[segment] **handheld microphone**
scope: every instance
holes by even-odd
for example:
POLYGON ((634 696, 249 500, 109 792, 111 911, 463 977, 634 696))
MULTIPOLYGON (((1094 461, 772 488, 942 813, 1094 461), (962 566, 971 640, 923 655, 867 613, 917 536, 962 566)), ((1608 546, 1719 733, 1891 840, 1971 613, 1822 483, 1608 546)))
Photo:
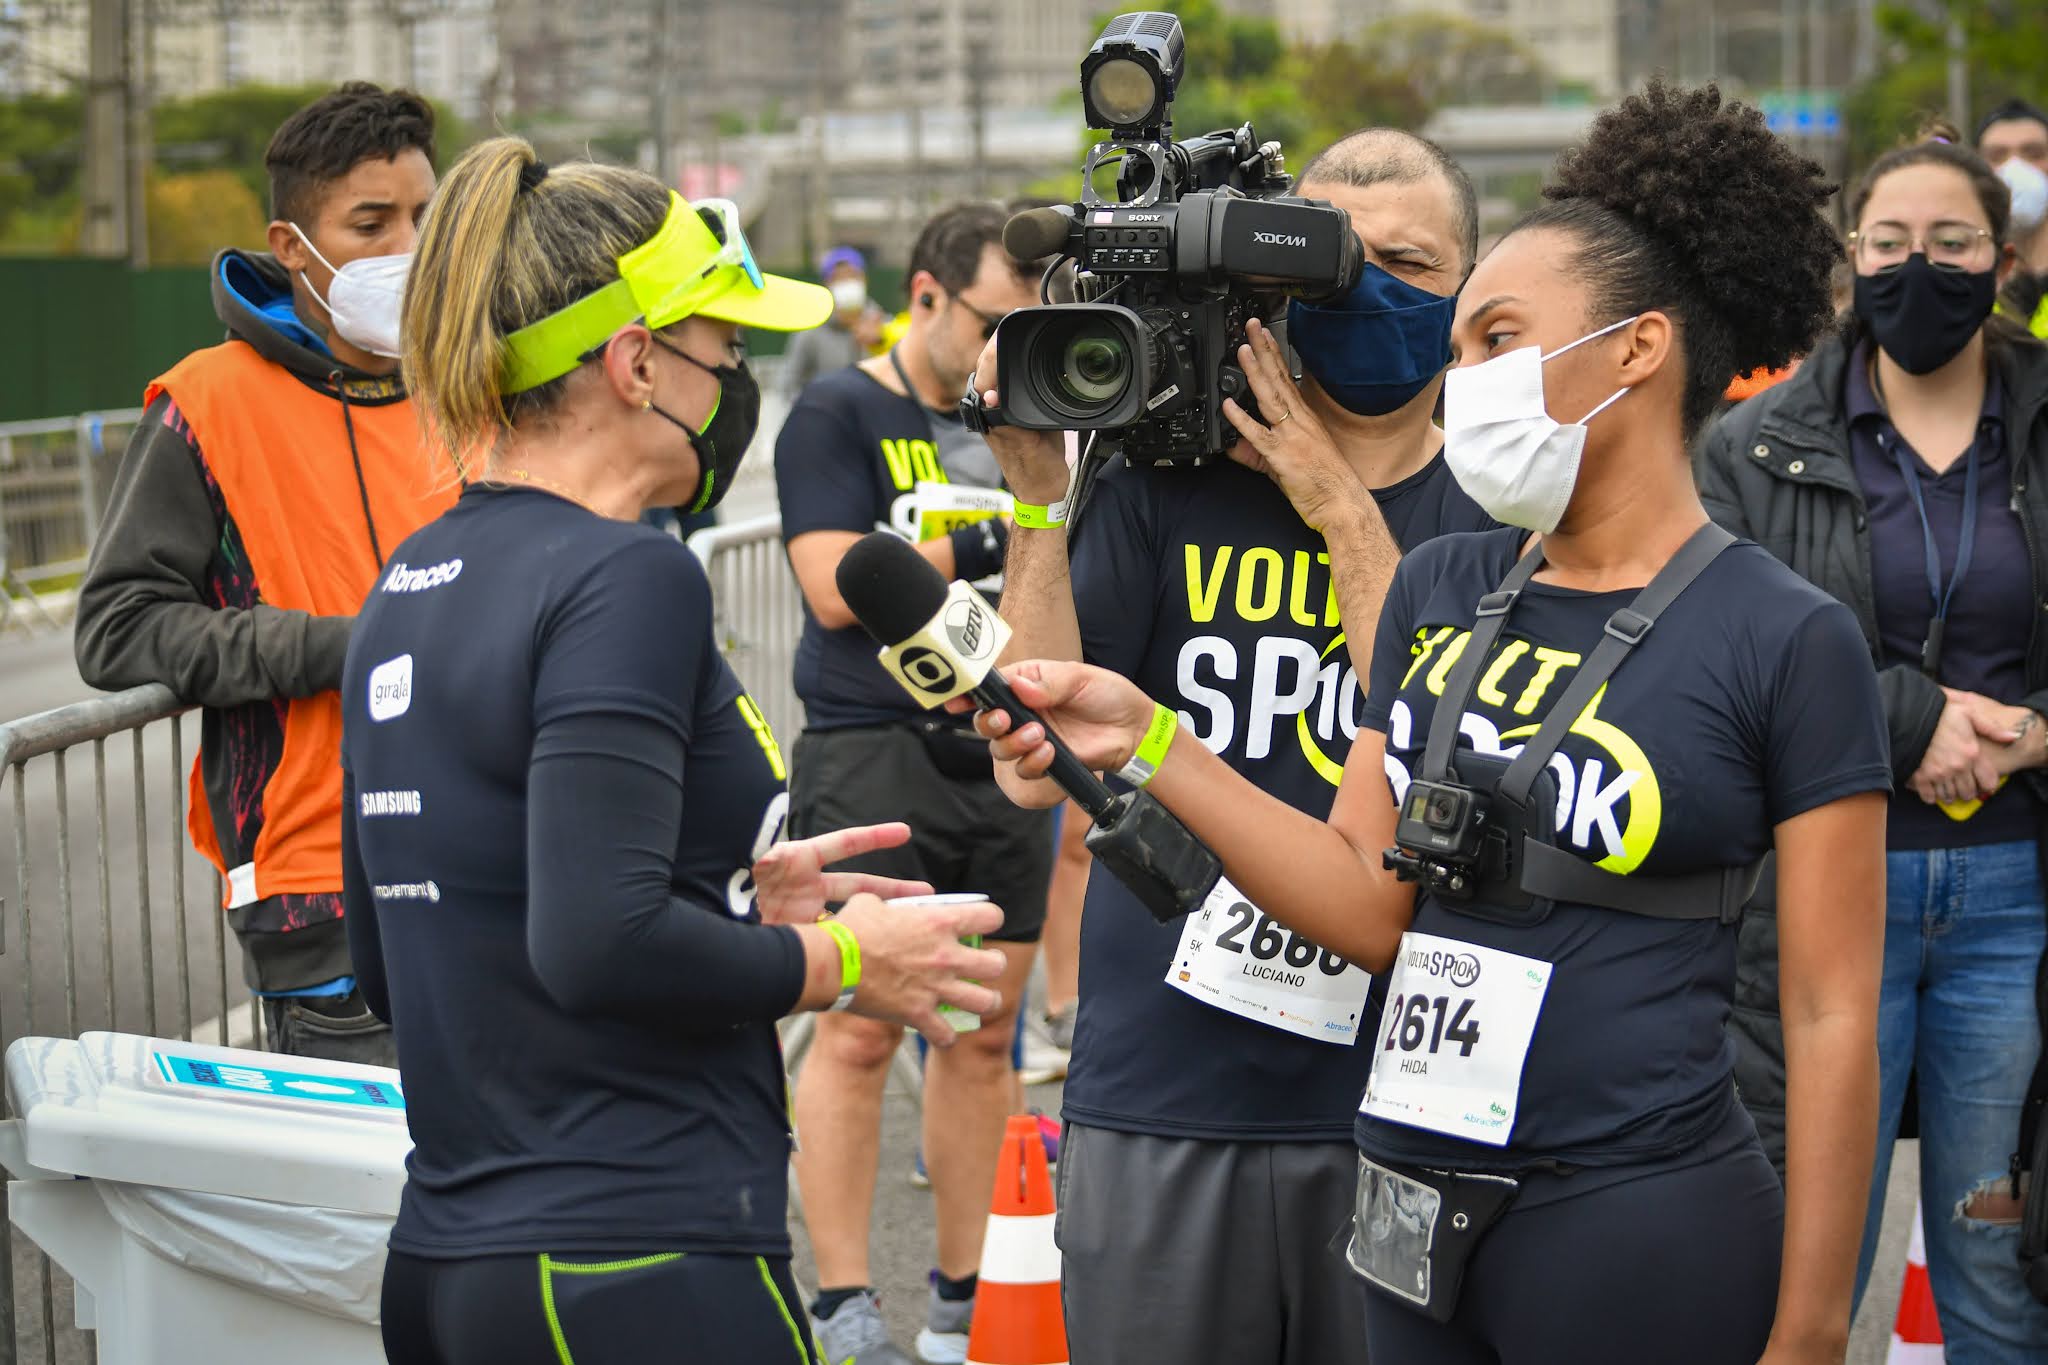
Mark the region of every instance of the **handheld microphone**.
POLYGON ((836 573, 837 587, 848 608, 880 646, 881 666, 923 707, 932 708, 966 695, 984 707, 1004 709, 1017 727, 1037 721, 1055 752, 1047 775, 1088 813, 1094 825, 1086 837, 1087 848, 1163 923, 1199 907, 1221 876, 1221 860, 1147 791, 1113 792, 1072 752, 1042 717, 1020 702, 994 665, 1010 637, 1010 629, 970 585, 958 581, 950 585, 910 543, 888 531, 863 536, 843 557, 836 573))
POLYGON ((1016 728, 1037 721, 1056 752, 1047 775, 1100 824, 1114 807, 1115 796, 1069 749, 1044 721, 1018 698, 994 666, 1012 632, 972 586, 959 580, 948 586, 937 570, 908 542, 889 532, 873 532, 856 543, 842 559, 835 576, 841 597, 869 634, 881 644, 880 663, 925 709, 934 709, 959 696, 968 695, 985 708, 1006 710, 1016 728))

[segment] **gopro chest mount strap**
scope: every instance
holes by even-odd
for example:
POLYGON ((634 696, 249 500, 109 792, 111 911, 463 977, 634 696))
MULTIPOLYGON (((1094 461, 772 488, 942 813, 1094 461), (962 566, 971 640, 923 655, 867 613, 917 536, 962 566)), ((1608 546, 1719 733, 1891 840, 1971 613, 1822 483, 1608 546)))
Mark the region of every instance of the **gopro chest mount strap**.
MULTIPOLYGON (((1510 854, 1509 869, 1523 892, 1544 899, 1584 904, 1662 919, 1736 921, 1755 886, 1761 864, 1667 876, 1623 875, 1609 872, 1564 849, 1524 833, 1510 854)), ((1736 538, 1710 522, 1695 533, 1632 602, 1609 617, 1598 645, 1494 787, 1494 800, 1515 808, 1526 831, 1532 819, 1550 819, 1550 813, 1527 811, 1532 789, 1569 729, 1627 656, 1647 635, 1663 612, 1736 538)), ((1435 709, 1418 778, 1435 784, 1450 779, 1460 721, 1518 597, 1544 562, 1540 543, 1521 558, 1499 589, 1480 600, 1474 628, 1435 709)))

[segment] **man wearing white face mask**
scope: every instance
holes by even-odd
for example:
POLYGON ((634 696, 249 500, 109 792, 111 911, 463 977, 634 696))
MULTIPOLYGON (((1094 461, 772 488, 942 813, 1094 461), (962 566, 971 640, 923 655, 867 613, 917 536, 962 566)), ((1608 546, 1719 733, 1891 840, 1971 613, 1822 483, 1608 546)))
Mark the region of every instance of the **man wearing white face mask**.
MULTIPOLYGON (((434 189, 432 109, 417 95, 352 82, 297 112, 279 128, 265 155, 272 185, 271 255, 224 250, 212 265, 213 304, 231 339, 187 357, 148 387, 145 413, 123 458, 80 594, 75 653, 85 681, 109 689, 159 681, 205 709, 189 808, 192 840, 223 876, 225 911, 244 948, 246 980, 263 1001, 271 1046, 300 1054, 391 1064, 390 1034, 357 993, 341 921, 339 687, 353 616, 380 574, 403 591, 429 591, 459 574, 461 565, 386 565, 386 552, 453 502, 420 453, 417 419, 398 376, 400 301, 420 218, 434 189)), ((417 815, 417 796, 386 792, 364 796, 366 813, 417 815)))
POLYGON ((2020 265, 2003 289, 1998 310, 2025 324, 2034 335, 2048 340, 2048 113, 2022 99, 2010 99, 1990 110, 1977 126, 1976 150, 2004 181, 2010 194, 2012 231, 2020 265))
POLYGON ((820 376, 851 366, 866 356, 880 335, 882 311, 869 297, 864 258, 856 248, 841 245, 827 252, 820 262, 820 277, 833 294, 834 312, 823 325, 792 336, 783 364, 782 385, 791 402, 812 382, 820 376))

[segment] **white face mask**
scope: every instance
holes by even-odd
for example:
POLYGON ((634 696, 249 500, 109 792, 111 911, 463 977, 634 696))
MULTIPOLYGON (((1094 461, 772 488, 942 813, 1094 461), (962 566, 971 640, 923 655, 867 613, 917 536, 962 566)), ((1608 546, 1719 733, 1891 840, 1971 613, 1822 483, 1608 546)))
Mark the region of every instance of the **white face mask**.
POLYGON ((835 310, 842 313, 859 311, 866 304, 868 296, 864 279, 847 278, 833 282, 829 288, 834 300, 835 310))
POLYGON ((1997 170, 2010 192, 2012 225, 2021 233, 2031 232, 2048 219, 2048 173, 2017 156, 2010 156, 1997 170))
POLYGON ((336 333, 349 343, 373 355, 394 359, 402 356, 400 325, 404 287, 413 257, 411 253, 358 258, 336 270, 296 224, 290 224, 306 248, 334 274, 327 296, 323 298, 307 277, 307 288, 328 312, 336 333))
POLYGON ((1628 391, 1621 388, 1574 425, 1561 424, 1547 415, 1541 365, 1546 361, 1637 320, 1631 316, 1545 355, 1534 345, 1511 350, 1481 364, 1447 370, 1445 393, 1445 456, 1458 483, 1484 511, 1501 523, 1547 534, 1557 528, 1574 488, 1587 432, 1585 424, 1628 391))

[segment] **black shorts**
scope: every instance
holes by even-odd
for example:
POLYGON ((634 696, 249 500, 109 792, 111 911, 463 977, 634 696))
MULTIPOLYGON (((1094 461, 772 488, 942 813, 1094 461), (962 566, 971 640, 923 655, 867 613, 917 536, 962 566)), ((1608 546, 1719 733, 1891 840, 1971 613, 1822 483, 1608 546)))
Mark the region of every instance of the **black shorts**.
POLYGON ((804 731, 792 752, 790 822, 792 837, 809 837, 847 827, 890 821, 908 822, 913 832, 908 844, 850 859, 836 867, 929 882, 937 892, 980 892, 1004 910, 1005 924, 989 939, 1035 943, 1042 933, 1055 847, 1055 812, 1026 810, 1011 803, 991 776, 949 776, 940 770, 931 741, 906 724, 804 731))
POLYGON ((505 1254, 453 1260, 427 1260, 393 1250, 388 1256, 382 1290, 381 1331, 389 1365, 635 1365, 656 1360, 671 1365, 819 1365, 819 1355, 786 1258, 720 1254, 505 1254))

